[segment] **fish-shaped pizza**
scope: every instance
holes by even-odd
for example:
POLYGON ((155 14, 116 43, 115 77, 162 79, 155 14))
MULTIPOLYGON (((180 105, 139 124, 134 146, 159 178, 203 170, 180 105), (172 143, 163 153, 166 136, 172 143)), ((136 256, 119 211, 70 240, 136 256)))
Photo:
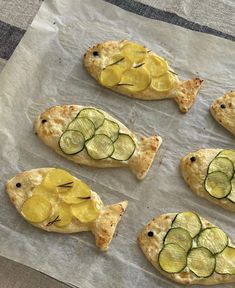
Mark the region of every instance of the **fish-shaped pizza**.
POLYGON ((195 152, 190 153, 181 159, 180 167, 183 178, 192 190, 194 192, 199 196, 203 197, 220 206, 231 211, 235 212, 235 150, 211 149, 202 149, 195 152))
POLYGON ((143 137, 139 138, 124 125, 119 121, 104 111, 100 109, 92 107, 76 105, 64 105, 62 106, 55 106, 50 108, 41 114, 36 121, 35 126, 36 134, 41 138, 43 142, 55 151, 66 158, 76 163, 91 166, 103 168, 110 167, 127 167, 135 174, 138 179, 143 179, 146 175, 161 144, 162 140, 160 136, 143 137))
POLYGON ((230 91, 223 96, 215 100, 210 107, 210 111, 215 120, 228 130, 234 135, 235 135, 235 93, 234 91, 230 91))
POLYGON ((186 113, 193 104, 203 81, 199 78, 195 78, 187 81, 181 81, 173 70, 169 65, 166 60, 142 45, 126 40, 120 41, 108 41, 94 46, 88 49, 84 56, 84 65, 90 75, 94 78, 102 85, 114 91, 127 96, 143 100, 157 100, 169 98, 174 99, 177 103, 181 112, 186 113))
POLYGON ((145 227, 138 237, 139 244, 146 257, 157 270, 166 277, 176 282, 186 285, 196 284, 207 285, 235 282, 235 246, 227 234, 221 229, 194 212, 187 211, 187 212, 163 214, 151 220, 145 227))
POLYGON ((117 225, 126 209, 129 202, 125 201, 112 205, 104 206, 98 194, 90 189, 87 184, 73 176, 68 172, 62 169, 52 168, 40 168, 20 173, 7 182, 6 186, 6 190, 12 203, 13 203, 19 213, 31 224, 48 232, 69 233, 75 233, 85 231, 90 231, 95 235, 97 247, 103 251, 107 250, 112 239, 117 225))

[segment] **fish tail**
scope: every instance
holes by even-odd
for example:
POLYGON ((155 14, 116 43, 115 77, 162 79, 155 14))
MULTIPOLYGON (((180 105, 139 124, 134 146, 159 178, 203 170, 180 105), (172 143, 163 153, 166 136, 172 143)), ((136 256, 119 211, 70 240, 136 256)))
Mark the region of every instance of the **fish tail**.
POLYGON ((149 137, 142 137, 140 140, 138 147, 137 156, 133 157, 129 162, 129 167, 139 180, 142 180, 146 175, 150 167, 159 148, 162 142, 162 138, 159 136, 153 136, 149 137))
POLYGON ((124 201, 119 203, 107 206, 102 210, 99 216, 96 220, 92 228, 92 232, 95 236, 96 240, 96 244, 99 249, 103 251, 106 251, 109 247, 110 242, 111 242, 118 223, 120 220, 127 207, 128 203, 128 201, 124 201))
POLYGON ((176 94, 174 98, 178 105, 181 112, 186 113, 190 109, 193 104, 200 89, 203 82, 204 81, 199 78, 193 78, 193 79, 186 81, 180 83, 177 87, 175 91, 175 95, 176 94))

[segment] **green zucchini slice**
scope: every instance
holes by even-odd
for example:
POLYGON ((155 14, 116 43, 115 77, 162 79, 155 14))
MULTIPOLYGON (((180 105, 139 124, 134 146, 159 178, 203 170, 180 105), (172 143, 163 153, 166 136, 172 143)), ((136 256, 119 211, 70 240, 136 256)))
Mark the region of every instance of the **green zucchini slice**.
POLYGON ((227 246, 221 253, 219 253, 216 257, 216 266, 215 271, 220 274, 226 274, 235 275, 235 248, 227 246))
POLYGON ((225 157, 229 159, 233 162, 235 168, 235 150, 223 150, 216 156, 219 157, 225 157))
POLYGON ((199 234, 197 242, 198 246, 200 246, 204 247, 208 249, 214 254, 220 253, 228 244, 228 238, 226 234, 220 229, 216 227, 212 227, 204 229, 200 234, 199 234))
POLYGON ((120 133, 117 139, 114 143, 114 151, 111 157, 112 158, 116 160, 123 161, 127 161, 133 154, 136 148, 135 142, 134 141, 129 135, 120 133))
POLYGON ((68 129, 71 130, 76 130, 82 133, 85 139, 86 140, 90 139, 95 133, 95 127, 92 121, 85 117, 78 117, 80 118, 76 118, 69 124, 68 129))
POLYGON ((95 109, 91 108, 83 108, 79 113, 77 117, 85 117, 92 121, 96 129, 102 125, 104 121, 105 117, 104 117, 103 113, 95 109))
POLYGON ((172 222, 172 227, 177 228, 175 227, 180 227, 188 231, 191 237, 193 238, 201 231, 202 225, 201 221, 199 217, 196 213, 190 212, 181 212, 183 213, 178 213, 172 222))
POLYGON ((162 270, 163 270, 169 273, 176 273, 180 272, 186 267, 187 263, 187 254, 185 250, 183 248, 176 244, 166 244, 162 249, 159 254, 158 259, 159 264, 162 270))
POLYGON ((191 249, 188 255, 187 260, 187 265, 191 272, 192 271, 196 276, 201 277, 208 277, 213 274, 215 270, 216 260, 213 254, 207 249, 203 247, 197 247, 199 248, 195 248, 191 249))
POLYGON ((233 162, 227 158, 223 157, 216 157, 218 158, 213 159, 210 164, 208 170, 208 174, 212 173, 213 172, 218 171, 222 172, 226 174, 229 180, 233 177, 234 171, 234 169, 233 162))
POLYGON ((188 231, 184 229, 179 227, 180 228, 171 228, 167 233, 164 239, 164 244, 167 244, 172 243, 180 245, 187 253, 192 246, 192 239, 188 231))
POLYGON ((213 172, 207 175, 204 185, 207 192, 212 196, 219 199, 224 198, 231 192, 231 183, 226 174, 222 172, 218 171, 214 172, 213 172))
POLYGON ((115 141, 118 137, 119 132, 120 128, 118 124, 113 121, 111 121, 107 119, 105 119, 102 125, 96 130, 96 134, 104 134, 111 138, 112 141, 115 141))
POLYGON ((96 134, 92 139, 88 140, 85 144, 88 155, 95 160, 98 160, 105 159, 112 155, 112 154, 114 150, 114 146, 112 140, 107 136, 103 134, 96 134))
POLYGON ((231 181, 231 184, 232 188, 230 193, 227 197, 227 199, 231 200, 230 201, 235 203, 235 175, 231 181))
POLYGON ((59 146, 63 153, 70 155, 76 154, 83 150, 85 143, 85 139, 82 133, 78 131, 74 130, 66 130, 61 136, 59 140, 59 146))

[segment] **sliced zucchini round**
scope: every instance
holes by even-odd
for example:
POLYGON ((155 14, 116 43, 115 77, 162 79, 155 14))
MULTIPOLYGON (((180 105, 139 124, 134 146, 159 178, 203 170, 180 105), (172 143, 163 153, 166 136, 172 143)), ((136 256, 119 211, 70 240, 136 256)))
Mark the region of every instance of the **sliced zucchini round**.
POLYGON ((177 244, 176 244, 170 243, 172 244, 166 244, 162 249, 159 254, 158 259, 159 264, 162 270, 169 273, 176 273, 180 272, 186 267, 187 263, 187 254, 185 250, 177 244))
POLYGON ((216 227, 212 227, 204 229, 200 234, 199 234, 197 242, 198 246, 200 246, 204 247, 208 249, 214 254, 220 253, 228 244, 228 238, 226 234, 220 229, 216 227))
POLYGON ((74 130, 78 131, 82 133, 86 141, 87 140, 89 139, 94 135, 95 131, 95 127, 92 121, 85 117, 78 117, 80 118, 76 118, 69 124, 68 129, 69 130, 74 130))
POLYGON ((227 200, 228 198, 231 202, 235 203, 235 175, 231 181, 231 184, 232 188, 230 194, 227 196, 227 200))
POLYGON ((186 212, 178 213, 172 222, 172 227, 177 228, 175 227, 180 227, 188 231, 191 237, 193 238, 201 231, 202 225, 201 221, 198 215, 195 213, 188 211, 190 212, 186 212))
POLYGON ((234 173, 234 169, 233 162, 227 158, 223 157, 216 157, 218 158, 214 158, 211 162, 208 169, 208 174, 212 173, 213 172, 218 171, 222 172, 226 174, 229 180, 233 177, 234 173))
POLYGON ((199 248, 194 248, 190 250, 187 259, 187 265, 191 272, 192 271, 196 276, 201 277, 208 277, 214 273, 215 269, 216 261, 214 256, 207 248, 201 247, 197 247, 199 248))
POLYGON ((164 239, 164 244, 167 244, 172 243, 177 244, 183 248, 187 253, 190 248, 191 250, 192 244, 192 239, 188 231, 184 229, 179 227, 180 228, 171 228, 167 233, 164 239))
POLYGON ((114 146, 112 140, 107 136, 103 134, 98 134, 93 137, 93 138, 86 142, 85 146, 88 154, 92 159, 97 160, 105 159, 112 155, 112 154, 114 150, 114 146))
POLYGON ((134 141, 129 135, 120 133, 117 139, 114 143, 114 151, 110 158, 121 161, 127 161, 133 154, 136 148, 135 142, 134 141))
POLYGON ((85 117, 92 121, 96 129, 102 125, 104 121, 105 117, 104 117, 103 113, 93 108, 83 108, 79 113, 77 117, 85 117))
POLYGON ((222 172, 218 171, 214 172, 213 172, 207 175, 204 185, 207 192, 212 196, 219 199, 225 198, 231 191, 231 183, 226 174, 222 172))
POLYGON ((217 157, 226 157, 232 161, 234 165, 235 168, 235 150, 222 150, 218 155, 217 157))
POLYGON ((116 122, 106 119, 105 119, 102 125, 96 130, 96 134, 104 134, 111 138, 112 141, 115 141, 118 137, 119 132, 120 128, 118 124, 116 122))
POLYGON ((63 153, 70 155, 76 154, 83 150, 85 143, 85 139, 82 133, 78 131, 74 130, 66 130, 61 136, 59 140, 59 146, 63 153))
POLYGON ((235 275, 235 248, 227 246, 222 252, 217 255, 216 256, 216 266, 215 271, 220 274, 226 274, 235 275))

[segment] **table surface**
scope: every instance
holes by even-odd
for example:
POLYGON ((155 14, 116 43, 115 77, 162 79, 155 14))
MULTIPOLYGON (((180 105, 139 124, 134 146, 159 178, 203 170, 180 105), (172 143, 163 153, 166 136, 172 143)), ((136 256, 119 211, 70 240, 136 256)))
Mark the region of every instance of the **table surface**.
MULTIPOLYGON (((203 1, 199 0, 142 0, 138 1, 128 0, 104 0, 132 12, 147 17, 167 22, 184 27, 189 29, 211 34, 231 40, 235 42, 235 0, 217 0, 217 5, 212 5, 214 0, 203 1)), ((0 0, 0 72, 4 67, 27 29, 44 0, 0 0)), ((70 287, 48 276, 23 265, 0 256, 0 288, 37 288, 41 287, 46 288, 66 288, 70 287)))

